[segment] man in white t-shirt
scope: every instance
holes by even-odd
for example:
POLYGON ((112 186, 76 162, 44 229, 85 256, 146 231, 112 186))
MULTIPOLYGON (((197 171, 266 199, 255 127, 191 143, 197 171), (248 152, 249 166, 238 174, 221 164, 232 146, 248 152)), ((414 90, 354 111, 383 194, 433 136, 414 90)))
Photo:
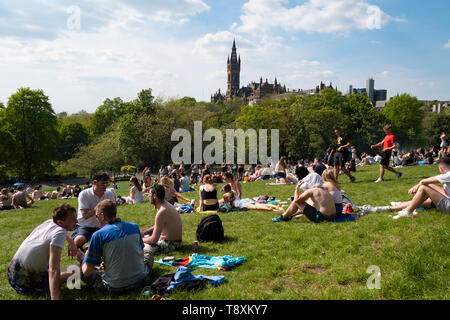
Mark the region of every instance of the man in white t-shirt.
POLYGON ((94 175, 91 188, 84 190, 78 195, 78 224, 72 235, 76 246, 80 248, 89 241, 95 231, 99 230, 101 227, 95 216, 95 206, 102 201, 107 199, 115 201, 115 196, 114 192, 108 189, 110 178, 108 174, 104 172, 101 172, 94 175))
MULTIPOLYGON (((50 291, 51 300, 60 300, 60 286, 72 275, 65 270, 60 269, 61 254, 66 240, 72 240, 67 235, 67 231, 74 231, 77 221, 77 216, 76 209, 66 203, 54 209, 53 214, 53 218, 46 221, 33 230, 33 232, 26 238, 17 251, 10 263, 8 269, 8 279, 12 287, 20 294, 25 295, 38 294, 50 291)), ((75 255, 77 250, 72 241, 70 250, 74 251, 71 255, 75 255)))
POLYGON ((414 210, 421 206, 428 208, 436 207, 441 211, 448 214, 450 213, 450 156, 440 159, 438 163, 440 173, 442 174, 422 180, 416 185, 409 190, 408 194, 415 194, 414 198, 410 202, 399 204, 398 207, 390 207, 389 210, 398 210, 402 207, 405 208, 392 218, 397 219, 403 217, 410 216, 413 214, 414 210), (444 188, 442 188, 436 185, 438 183, 443 184, 444 188))

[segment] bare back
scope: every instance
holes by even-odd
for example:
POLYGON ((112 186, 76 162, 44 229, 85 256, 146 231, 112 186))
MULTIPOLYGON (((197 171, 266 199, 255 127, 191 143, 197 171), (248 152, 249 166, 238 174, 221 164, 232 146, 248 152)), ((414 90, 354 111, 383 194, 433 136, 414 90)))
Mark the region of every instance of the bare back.
POLYGON ((327 216, 333 216, 336 212, 335 204, 333 196, 324 188, 313 188, 304 192, 301 197, 305 197, 307 199, 306 202, 314 207, 324 215, 327 216))

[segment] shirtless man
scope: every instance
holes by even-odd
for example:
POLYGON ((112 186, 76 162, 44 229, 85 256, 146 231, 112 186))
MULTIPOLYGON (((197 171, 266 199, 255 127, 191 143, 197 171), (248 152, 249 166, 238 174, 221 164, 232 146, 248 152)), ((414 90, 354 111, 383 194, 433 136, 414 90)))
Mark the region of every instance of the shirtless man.
POLYGON ((286 211, 281 215, 271 220, 274 222, 289 221, 293 217, 303 213, 310 221, 315 222, 328 221, 333 219, 336 214, 336 209, 334 199, 333 197, 323 186, 321 177, 316 173, 311 173, 300 181, 297 186, 294 200, 286 211), (300 195, 300 189, 305 191, 300 195))
POLYGON ((61 199, 62 195, 61 197, 60 191, 61 189, 60 187, 56 187, 58 188, 52 192, 49 198, 53 200, 60 199, 61 199))
POLYGON ((237 181, 235 181, 232 173, 228 172, 227 171, 224 175, 224 176, 226 183, 230 184, 232 190, 234 191, 238 198, 242 198, 242 189, 241 184, 237 181))
POLYGON ((22 208, 26 208, 30 206, 34 203, 34 201, 31 196, 24 191, 23 190, 23 186, 18 186, 17 188, 17 192, 13 195, 12 199, 14 207, 17 209, 22 208))
POLYGON ((179 214, 171 204, 165 200, 165 190, 163 186, 154 184, 151 189, 149 196, 151 204, 153 204, 158 211, 155 217, 155 225, 147 230, 141 233, 145 244, 144 253, 149 250, 154 253, 159 252, 167 253, 179 249, 182 244, 182 221, 179 214))

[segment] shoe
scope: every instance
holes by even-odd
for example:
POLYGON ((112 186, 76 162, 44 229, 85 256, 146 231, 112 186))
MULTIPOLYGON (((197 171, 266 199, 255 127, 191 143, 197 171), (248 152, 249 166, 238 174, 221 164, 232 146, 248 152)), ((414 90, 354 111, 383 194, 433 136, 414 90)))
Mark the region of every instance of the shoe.
POLYGON ((288 221, 292 219, 293 218, 283 218, 283 216, 281 215, 277 217, 272 219, 273 222, 275 222, 288 221))
POLYGON ((380 178, 379 178, 374 182, 377 183, 381 182, 384 180, 380 178))
POLYGON ((395 220, 396 220, 403 217, 408 217, 413 214, 409 212, 405 209, 404 209, 399 212, 398 213, 397 215, 392 218, 395 220))
POLYGON ((416 210, 414 210, 412 214, 414 217, 418 215, 418 211, 416 210))
POLYGON ((403 174, 404 173, 398 172, 396 175, 398 180, 399 179, 400 179, 403 174))
POLYGON ((352 183, 355 182, 356 179, 353 175, 350 179, 351 184, 352 183))
POLYGON ((391 203, 390 201, 391 206, 394 206, 392 207, 398 206, 402 204, 402 202, 396 202, 392 201, 391 203))

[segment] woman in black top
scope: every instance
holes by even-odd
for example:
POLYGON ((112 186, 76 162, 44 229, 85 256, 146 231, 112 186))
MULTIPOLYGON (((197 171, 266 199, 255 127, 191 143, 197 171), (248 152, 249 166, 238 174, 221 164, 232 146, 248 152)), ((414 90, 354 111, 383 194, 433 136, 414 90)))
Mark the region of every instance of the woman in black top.
POLYGON ((218 210, 219 206, 218 200, 217 197, 217 189, 215 184, 213 183, 212 178, 210 175, 205 175, 203 178, 203 182, 204 184, 200 187, 199 191, 200 197, 200 211, 203 211, 218 210))

